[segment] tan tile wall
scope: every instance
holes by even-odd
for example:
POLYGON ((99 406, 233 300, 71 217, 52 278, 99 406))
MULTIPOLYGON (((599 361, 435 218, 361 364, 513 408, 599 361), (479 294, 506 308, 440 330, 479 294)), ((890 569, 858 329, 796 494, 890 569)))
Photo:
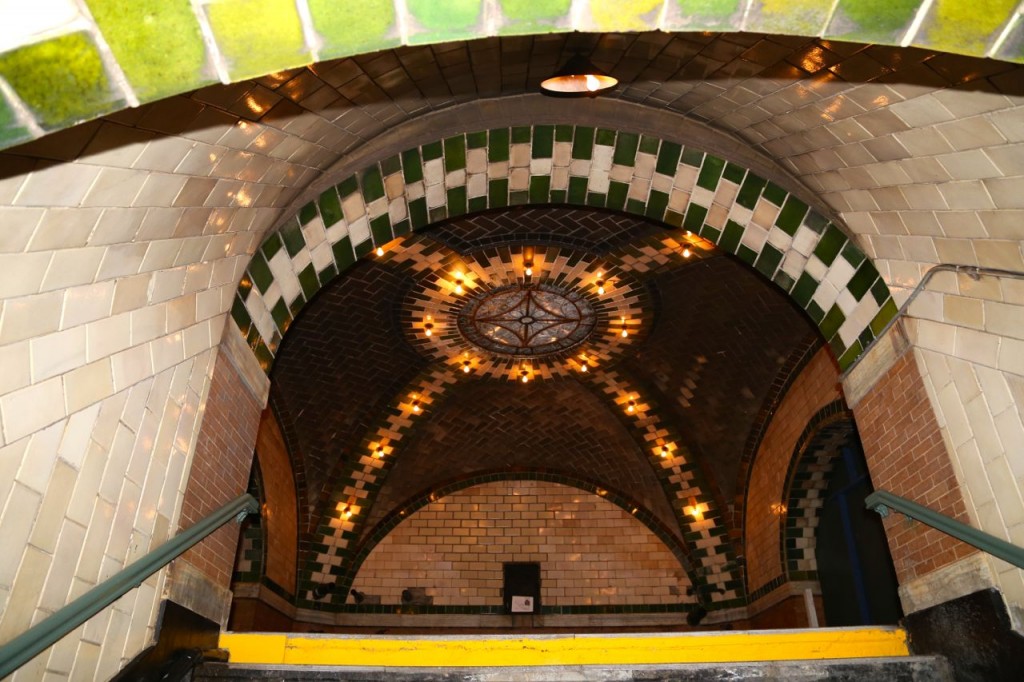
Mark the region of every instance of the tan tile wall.
POLYGON ((775 413, 758 450, 751 468, 745 511, 744 529, 749 591, 754 591, 782 574, 782 563, 780 543, 780 516, 771 513, 771 504, 787 502, 784 498, 787 472, 798 439, 813 416, 825 406, 839 398, 838 370, 827 348, 822 348, 807 365, 789 389, 775 413))
POLYGON ((598 496, 557 484, 537 481, 493 483, 472 487, 438 500, 409 517, 375 548, 362 566, 353 584, 354 589, 382 597, 382 604, 399 604, 403 588, 424 587, 437 605, 501 605, 502 562, 526 561, 541 562, 542 604, 550 606, 605 604, 671 604, 692 600, 683 596, 689 583, 680 564, 664 544, 629 513, 598 496))
MULTIPOLYGON (((888 371, 872 389, 853 409, 873 485, 876 490, 885 490, 915 501, 963 522, 969 521, 960 488, 913 354, 907 351, 888 371)), ((923 524, 910 522, 899 514, 891 514, 883 520, 890 550, 899 583, 905 583, 966 556, 977 550, 923 524)))

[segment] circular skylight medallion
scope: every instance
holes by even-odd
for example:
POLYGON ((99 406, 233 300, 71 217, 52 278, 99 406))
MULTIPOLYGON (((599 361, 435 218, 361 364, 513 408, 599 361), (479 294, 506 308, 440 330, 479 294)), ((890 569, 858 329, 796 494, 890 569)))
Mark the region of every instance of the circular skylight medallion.
POLYGON ((596 317, 593 308, 581 293, 544 283, 512 285, 488 291, 469 300, 458 316, 458 327, 465 338, 476 346, 501 355, 521 357, 538 357, 566 351, 584 341, 594 329, 596 317))

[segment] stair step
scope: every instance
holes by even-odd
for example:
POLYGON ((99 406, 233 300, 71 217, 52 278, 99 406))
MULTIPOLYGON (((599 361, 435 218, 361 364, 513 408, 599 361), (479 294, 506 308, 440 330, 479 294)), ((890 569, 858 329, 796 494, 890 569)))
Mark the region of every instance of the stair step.
POLYGON ((321 682, 327 680, 350 682, 538 682, 736 682, 750 680, 761 682, 806 682, 823 680, 849 682, 953 682, 949 664, 940 657, 900 656, 891 657, 848 659, 797 660, 752 663, 697 663, 673 665, 642 665, 620 666, 596 665, 509 667, 445 667, 421 668, 259 665, 208 663, 198 669, 193 678, 194 682, 223 682, 249 680, 268 682, 321 682))

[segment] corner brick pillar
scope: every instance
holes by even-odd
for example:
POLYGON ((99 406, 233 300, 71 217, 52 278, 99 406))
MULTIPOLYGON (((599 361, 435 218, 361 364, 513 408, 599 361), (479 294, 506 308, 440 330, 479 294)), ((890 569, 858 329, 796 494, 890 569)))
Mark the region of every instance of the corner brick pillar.
MULTIPOLYGON (((899 324, 842 380, 848 401, 852 407, 873 485, 876 490, 884 490, 914 501, 966 524, 970 523, 963 497, 934 412, 911 348, 899 324)), ((924 524, 892 512, 883 522, 891 555, 896 569, 904 610, 908 613, 967 593, 941 576, 944 569, 977 552, 974 548, 924 524)))
MULTIPOLYGON (((195 448, 178 528, 186 529, 247 490, 261 414, 267 400, 269 381, 233 324, 229 322, 225 326, 195 448)), ((230 521, 173 562, 168 579, 167 598, 223 626, 227 623, 231 602, 230 582, 237 548, 239 526, 230 521)))

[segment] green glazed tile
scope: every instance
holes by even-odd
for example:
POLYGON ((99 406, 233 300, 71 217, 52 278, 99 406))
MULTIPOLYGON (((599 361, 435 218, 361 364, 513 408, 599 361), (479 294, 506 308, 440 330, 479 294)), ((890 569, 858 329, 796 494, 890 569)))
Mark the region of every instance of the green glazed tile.
POLYGON ((466 136, 467 148, 472 149, 483 148, 487 146, 487 131, 475 131, 477 132, 467 133, 466 136))
POLYGON ((573 126, 560 124, 555 126, 555 141, 560 142, 567 142, 571 143, 573 140, 573 134, 574 130, 573 126))
POLYGON ((488 187, 488 203, 490 208, 499 208, 508 206, 509 202, 509 182, 506 177, 501 179, 495 179, 490 181, 488 187))
POLYGON ((552 190, 550 193, 550 202, 554 204, 561 204, 566 203, 567 194, 566 190, 552 190))
POLYGON ((857 301, 860 301, 874 283, 879 276, 877 271, 870 262, 864 262, 849 281, 847 288, 857 301))
POLYGON ((57 128, 120 107, 120 97, 114 94, 97 48, 86 33, 78 32, 27 45, 0 55, 0 74, 35 115, 48 128, 57 128))
POLYGON ((723 178, 736 184, 740 184, 744 177, 746 171, 742 167, 732 163, 727 163, 727 164, 723 173, 723 178))
POLYGON ((261 252, 257 252, 253 256, 247 268, 253 282, 262 295, 264 294, 273 282, 273 276, 261 252))
POLYGON ((629 188, 627 184, 615 181, 611 181, 609 186, 609 190, 607 194, 607 207, 618 210, 624 209, 629 188))
POLYGON ((698 177, 697 184, 699 186, 712 191, 716 190, 719 180, 724 169, 725 163, 723 159, 708 154, 705 157, 698 177))
POLYGON ((449 217, 466 214, 467 210, 467 187, 464 185, 447 189, 447 213, 449 217))
POLYGON ((437 142, 433 142, 422 146, 422 156, 424 163, 433 160, 441 158, 443 155, 443 143, 439 141, 437 142))
POLYGON ((534 128, 532 147, 532 158, 552 158, 553 154, 554 134, 555 133, 554 126, 548 125, 539 125, 534 128))
POLYGON ((897 307, 893 299, 888 299, 873 319, 870 325, 872 331, 876 337, 881 334, 886 325, 895 315, 897 311, 897 307))
POLYGON ((5 100, 0 94, 0 148, 5 148, 26 140, 31 138, 32 134, 23 126, 19 123, 13 111, 5 100))
POLYGON ((244 301, 248 299, 249 292, 251 291, 253 284, 251 278, 247 276, 243 276, 240 281, 238 286, 237 293, 242 299, 244 301))
POLYGON ((423 180, 423 174, 422 163, 418 149, 405 150, 401 155, 404 180, 406 184, 410 184, 423 180))
POLYGON ((775 224, 788 235, 793 236, 796 232, 809 208, 804 202, 792 196, 789 196, 778 215, 775 224))
POLYGON ((768 181, 751 173, 748 173, 737 195, 736 203, 746 208, 750 209, 754 208, 761 193, 768 181))
POLYGON ((226 60, 233 80, 255 77, 308 63, 313 60, 305 43, 301 22, 293 0, 221 0, 213 4, 204 5, 207 16, 219 50, 226 60))
POLYGON ((819 324, 819 328, 826 339, 831 339, 838 331, 841 326, 846 320, 845 315, 838 305, 834 304, 827 314, 819 324))
POLYGON ((511 129, 511 142, 514 144, 526 144, 531 142, 531 128, 528 126, 516 126, 511 129))
POLYGON ((620 132, 616 139, 615 149, 613 159, 613 163, 626 166, 631 166, 635 165, 635 159, 639 143, 639 135, 631 133, 620 132))
POLYGON ((371 239, 366 239, 358 244, 354 244, 354 251, 357 258, 361 258, 373 252, 374 246, 371 239))
POLYGON ((861 265, 861 264, 867 258, 854 243, 850 242, 842 249, 841 254, 842 257, 855 268, 861 265))
POLYGON ((661 144, 656 164, 656 172, 660 173, 664 175, 673 176, 676 174, 677 168, 682 151, 682 146, 673 142, 666 141, 661 144))
POLYGON ((530 179, 529 194, 530 203, 540 204, 549 202, 551 176, 547 175, 542 176, 535 176, 530 179))
POLYGON ((279 234, 276 233, 271 235, 265 240, 261 246, 261 251, 268 262, 275 256, 282 246, 282 242, 279 234))
POLYGON ((784 291, 789 292, 795 283, 792 277, 787 273, 781 270, 778 270, 772 279, 774 283, 784 291))
POLYGON ((626 203, 625 210, 626 212, 638 215, 642 215, 646 214, 646 205, 641 201, 629 198, 626 203))
POLYGON ((604 146, 613 146, 615 142, 616 131, 605 129, 598 129, 596 132, 596 144, 604 146))
POLYGON ((835 358, 840 358, 845 354, 847 350, 840 336, 836 335, 829 339, 828 344, 832 353, 835 358))
POLYGON ((285 247, 290 257, 293 257, 301 251, 306 245, 302 230, 297 222, 293 221, 284 225, 279 231, 280 236, 284 242, 285 247))
POLYGON ((813 231, 818 234, 822 234, 830 222, 828 219, 816 211, 812 209, 808 213, 804 220, 804 225, 813 231))
POLYGON ((661 142, 659 138, 646 135, 643 135, 640 141, 639 151, 643 153, 654 155, 658 154, 659 146, 661 142))
POLYGON ((373 219, 370 223, 370 228, 372 240, 375 245, 379 246, 387 243, 394 238, 391 227, 389 215, 386 213, 373 219))
POLYGON ((884 280, 880 278, 872 285, 871 290, 872 296, 878 305, 881 305, 890 298, 890 293, 884 280))
POLYGON ((573 159, 584 160, 591 160, 595 136, 595 129, 590 127, 576 126, 571 153, 573 159))
POLYGON ((335 278, 338 274, 337 268, 333 263, 327 265, 318 275, 321 287, 325 285, 335 278))
POLYGON ((299 216, 299 221, 301 225, 306 225, 317 216, 317 210, 315 202, 309 202, 300 209, 299 216))
POLYGON ((663 220, 668 224, 674 227, 681 228, 683 223, 683 215, 674 211, 668 210, 665 214, 663 220))
POLYGON ((874 334, 870 327, 866 327, 861 333, 858 337, 858 341, 860 342, 862 347, 866 348, 874 339, 874 334))
POLYGON ((669 199, 669 194, 656 190, 652 190, 648 199, 647 208, 645 214, 649 217, 657 220, 661 220, 665 213, 669 199))
POLYGON ((150 0, 137 0, 129 3, 122 0, 86 0, 91 13, 136 95, 145 102, 192 89, 213 81, 206 73, 206 51, 200 27, 191 5, 186 1, 150 0))
POLYGON ((734 221, 728 220, 721 239, 718 243, 719 247, 731 253, 735 253, 739 246, 742 237, 744 233, 744 228, 734 221))
POLYGON ((696 168, 700 168, 704 157, 704 153, 697 149, 687 147, 683 149, 681 159, 684 164, 689 165, 696 168))
POLYGON ((298 275, 299 282, 304 295, 307 300, 311 298, 319 290, 320 286, 319 280, 313 264, 309 264, 298 275))
POLYGON ((395 24, 394 0, 361 0, 357 2, 338 2, 334 0, 307 0, 315 29, 324 42, 320 57, 341 56, 374 51, 400 44, 400 39, 392 29, 395 24))
POLYGON ((847 241, 846 237, 838 228, 830 225, 820 240, 814 251, 814 255, 827 265, 831 265, 847 241))
POLYGON ((588 192, 586 204, 593 207, 605 207, 607 200, 607 195, 603 193, 588 192))
POLYGON ((488 160, 493 163, 508 161, 510 156, 510 131, 506 128, 489 130, 488 160))
POLYGON ((858 340, 840 356, 838 361, 841 371, 845 371, 856 359, 862 353, 863 349, 862 342, 858 340))
POLYGON ((355 262, 355 255, 350 238, 346 235, 332 246, 332 250, 335 262, 338 268, 339 273, 343 272, 355 262))
POLYGON ((468 205, 469 212, 472 213, 483 211, 487 209, 487 196, 482 196, 478 197, 469 198, 468 205))
POLYGON ((813 321, 817 324, 823 319, 825 314, 818 304, 812 300, 808 304, 805 309, 813 321))
POLYGON ((247 335, 251 325, 251 317, 245 307, 244 303, 240 297, 235 296, 231 310, 231 316, 243 335, 247 335))
POLYGON ((343 217, 343 215, 338 194, 332 187, 321 194, 318 203, 320 211, 325 227, 329 227, 340 221, 343 217))
POLYGON ((412 226, 414 230, 418 229, 427 225, 429 221, 426 200, 423 196, 409 202, 409 213, 412 226))
POLYGON ((367 169, 361 174, 360 181, 364 200, 367 204, 384 196, 385 192, 380 169, 375 165, 367 169))
POLYGON ((577 177, 573 176, 569 178, 568 191, 568 202, 573 204, 582 205, 586 203, 586 198, 588 186, 588 177, 577 177))
POLYGON ((812 276, 805 272, 800 277, 792 290, 791 295, 795 302, 802 307, 806 307, 817 290, 819 284, 812 276))
POLYGON ((756 269, 768 278, 772 277, 782 259, 783 254, 778 250, 771 246, 766 244, 762 249, 761 253, 755 264, 756 269))
POLYGON ((687 209, 683 227, 693 232, 698 232, 703 224, 708 212, 708 209, 697 204, 691 203, 687 209))
POLYGON ((777 206, 782 206, 787 194, 785 190, 774 183, 768 182, 763 194, 764 198, 777 206))
POLYGON ((567 14, 572 0, 500 0, 502 11, 507 18, 513 21, 526 22, 533 24, 546 19, 554 19, 559 18, 567 14))
POLYGON ((761 0, 760 18, 751 21, 751 30, 798 35, 816 35, 821 29, 829 15, 831 7, 816 0, 761 0))
POLYGON ((346 198, 359 190, 359 183, 356 175, 352 174, 336 186, 339 197, 346 198))
POLYGON ((258 362, 265 373, 269 373, 272 366, 274 357, 272 353, 265 343, 259 342, 254 349, 254 354, 258 362))
POLYGON ((458 135, 444 140, 444 161, 446 172, 452 172, 466 168, 466 142, 464 136, 458 135))
POLYGON ((879 42, 890 43, 897 42, 896 37, 902 35, 913 19, 921 4, 920 0, 840 0, 835 15, 826 32, 827 36, 847 36, 864 40, 868 42, 879 42))
POLYGON ((509 195, 509 205, 525 205, 529 203, 529 191, 511 191, 509 195))
POLYGON ((380 162, 381 173, 386 177, 391 175, 400 171, 402 167, 401 158, 397 155, 393 155, 385 159, 380 162))

